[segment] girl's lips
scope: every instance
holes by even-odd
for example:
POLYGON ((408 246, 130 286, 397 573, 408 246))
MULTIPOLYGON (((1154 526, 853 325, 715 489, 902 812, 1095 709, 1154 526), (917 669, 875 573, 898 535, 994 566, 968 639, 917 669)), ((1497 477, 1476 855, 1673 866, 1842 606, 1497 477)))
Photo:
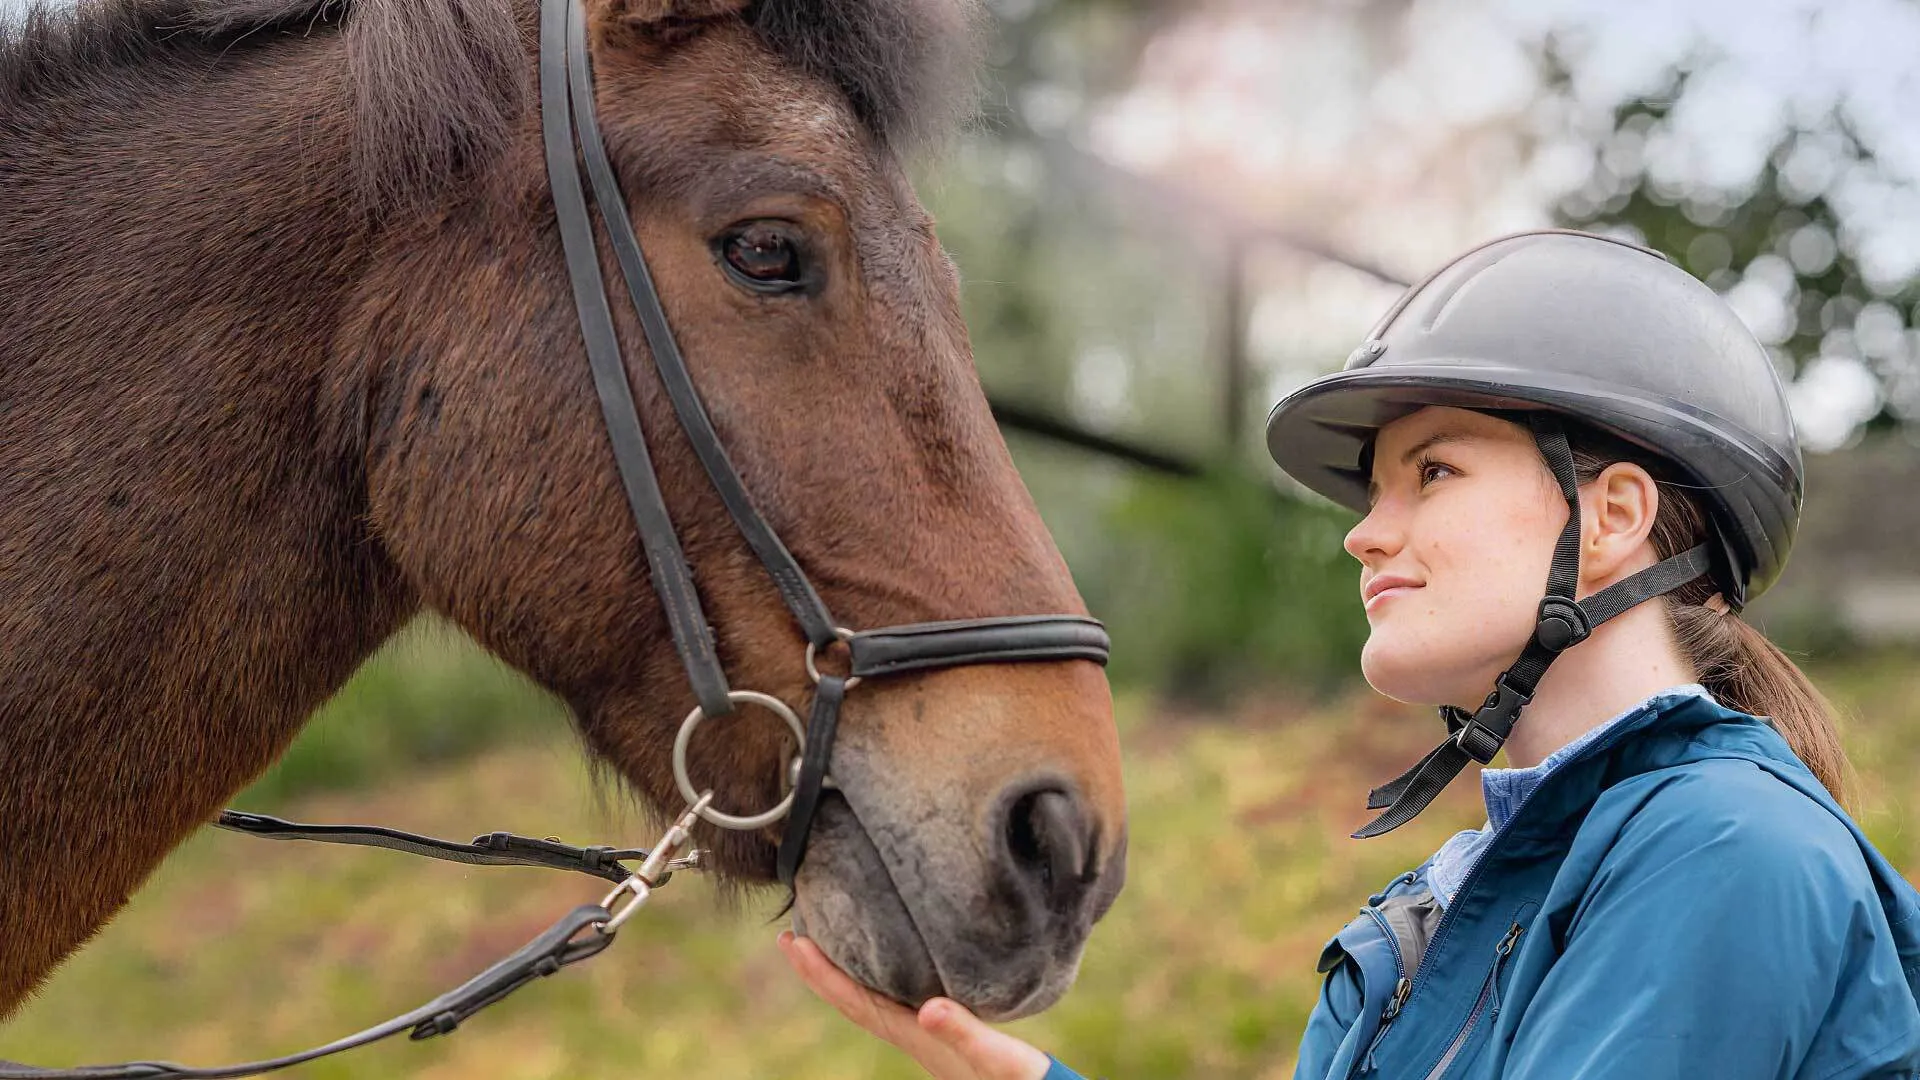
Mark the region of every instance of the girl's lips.
POLYGON ((1423 586, 1411 585, 1390 587, 1377 592, 1367 599, 1364 605, 1365 612, 1372 613, 1377 606, 1396 596, 1410 593, 1423 586))

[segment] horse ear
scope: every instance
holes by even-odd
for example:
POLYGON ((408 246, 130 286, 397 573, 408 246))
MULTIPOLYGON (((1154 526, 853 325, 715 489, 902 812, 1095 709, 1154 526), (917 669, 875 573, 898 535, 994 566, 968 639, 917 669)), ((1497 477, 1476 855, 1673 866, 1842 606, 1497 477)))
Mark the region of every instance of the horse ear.
POLYGON ((609 6, 612 16, 662 44, 673 44, 696 35, 712 23, 742 16, 752 4, 754 0, 611 0, 609 6))

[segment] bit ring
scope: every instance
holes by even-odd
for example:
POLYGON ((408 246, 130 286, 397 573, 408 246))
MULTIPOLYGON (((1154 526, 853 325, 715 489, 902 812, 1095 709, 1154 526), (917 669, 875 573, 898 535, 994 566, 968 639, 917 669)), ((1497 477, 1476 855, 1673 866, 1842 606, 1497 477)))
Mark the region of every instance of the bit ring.
MULTIPOLYGON (((702 791, 693 784, 688 771, 687 754, 693 732, 707 718, 703 708, 696 705, 683 722, 673 746, 672 763, 674 777, 680 793, 703 819, 721 828, 738 831, 756 830, 777 822, 790 811, 795 793, 790 789, 774 807, 757 815, 737 816, 717 811, 702 801, 702 791)), ((756 691, 734 690, 727 694, 732 703, 757 705, 770 711, 785 722, 803 751, 805 743, 804 726, 796 713, 780 699, 756 691)))

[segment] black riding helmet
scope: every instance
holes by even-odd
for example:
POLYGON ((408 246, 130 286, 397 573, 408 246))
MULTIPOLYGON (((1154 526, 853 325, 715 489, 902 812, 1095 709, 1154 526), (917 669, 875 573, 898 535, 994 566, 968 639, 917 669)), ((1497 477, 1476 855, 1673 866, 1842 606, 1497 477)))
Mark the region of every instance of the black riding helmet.
POLYGON ((1537 635, 1477 712, 1443 708, 1452 737, 1407 774, 1373 794, 1368 805, 1388 811, 1356 835, 1377 835, 1412 819, 1469 760, 1491 761, 1551 660, 1618 612, 1708 574, 1736 611, 1775 582, 1791 548, 1802 501, 1802 457, 1781 383, 1768 353, 1718 295, 1656 252, 1607 237, 1567 231, 1538 231, 1500 238, 1461 255, 1405 293, 1341 370, 1288 394, 1268 417, 1267 442, 1274 461, 1303 485, 1357 512, 1366 513, 1371 443, 1380 428, 1425 406, 1442 405, 1499 413, 1529 424, 1569 504, 1569 522, 1554 555, 1537 635), (1611 434, 1662 458, 1695 490, 1712 520, 1710 541, 1576 603, 1572 597, 1578 569, 1579 509, 1562 416, 1611 434))

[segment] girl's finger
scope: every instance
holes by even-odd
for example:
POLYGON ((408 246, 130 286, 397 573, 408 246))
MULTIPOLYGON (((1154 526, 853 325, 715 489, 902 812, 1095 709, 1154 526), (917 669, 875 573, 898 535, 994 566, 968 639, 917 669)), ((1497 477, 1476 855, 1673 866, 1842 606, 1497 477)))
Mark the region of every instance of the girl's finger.
POLYGON ((790 964, 813 991, 851 1021, 907 1053, 937 1080, 982 1080, 982 1074, 917 1023, 914 1013, 858 984, 838 968, 813 942, 784 931, 777 941, 790 964))
POLYGON ((901 1006, 872 993, 849 977, 830 961, 814 942, 787 931, 778 936, 778 944, 796 971, 813 991, 856 1024, 889 1041, 908 1049, 903 1041, 921 1041, 913 1013, 901 1006))
POLYGON ((944 998, 935 998, 923 1005, 917 1016, 919 1025, 987 1080, 1043 1080, 1051 1065, 1047 1056, 1036 1048, 988 1025, 958 1003, 944 998))

